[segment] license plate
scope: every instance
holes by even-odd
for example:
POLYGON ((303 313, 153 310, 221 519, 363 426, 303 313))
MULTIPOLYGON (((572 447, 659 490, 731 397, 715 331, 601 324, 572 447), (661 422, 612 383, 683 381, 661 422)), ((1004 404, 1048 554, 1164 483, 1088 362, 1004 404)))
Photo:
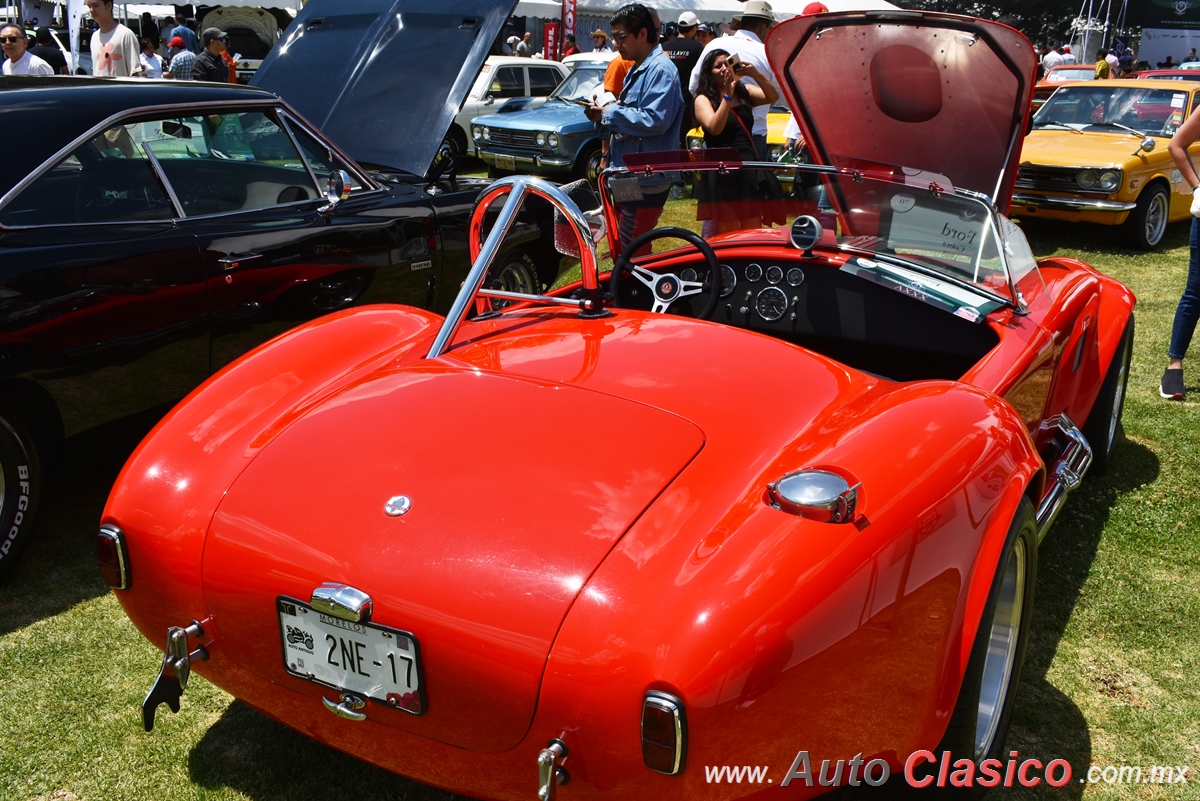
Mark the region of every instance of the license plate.
POLYGON ((418 644, 410 633, 367 623, 354 623, 322 613, 295 599, 280 597, 277 601, 284 665, 288 673, 334 689, 351 692, 419 716, 426 709, 418 644))
POLYGON ((511 155, 501 154, 496 154, 496 166, 498 169, 509 170, 515 170, 516 166, 515 157, 511 155))

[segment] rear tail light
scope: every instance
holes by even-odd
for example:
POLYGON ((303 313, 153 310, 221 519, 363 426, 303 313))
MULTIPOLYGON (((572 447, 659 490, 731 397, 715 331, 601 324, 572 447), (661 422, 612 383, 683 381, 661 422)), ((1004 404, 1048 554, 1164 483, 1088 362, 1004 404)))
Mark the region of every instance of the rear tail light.
POLYGON ((667 775, 676 775, 683 770, 686 754, 686 719, 683 702, 679 699, 666 693, 652 691, 647 693, 644 700, 642 718, 642 746, 644 762, 651 769, 667 775))
POLYGON ((115 589, 128 589, 130 581, 128 552, 124 534, 118 527, 105 525, 100 528, 97 538, 97 556, 102 577, 107 584, 115 589))

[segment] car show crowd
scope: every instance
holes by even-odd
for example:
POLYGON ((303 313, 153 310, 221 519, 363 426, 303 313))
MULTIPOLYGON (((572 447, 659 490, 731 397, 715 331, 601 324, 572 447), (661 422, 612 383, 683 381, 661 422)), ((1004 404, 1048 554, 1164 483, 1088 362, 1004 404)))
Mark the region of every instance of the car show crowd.
MULTIPOLYGON (((788 120, 784 156, 778 148, 767 149, 767 109, 779 99, 763 44, 768 31, 779 19, 768 1, 752 0, 726 23, 702 23, 694 12, 686 11, 664 25, 656 10, 640 4, 628 5, 612 16, 610 30, 594 30, 590 55, 610 58, 602 83, 581 104, 588 119, 597 125, 601 143, 595 168, 624 167, 626 154, 689 147, 689 134, 696 126, 705 147, 733 147, 745 161, 803 157, 804 142, 793 117, 788 120)), ((181 15, 156 22, 147 14, 137 21, 138 34, 115 18, 113 0, 87 0, 86 5, 96 27, 89 40, 93 75, 100 77, 135 77, 237 83, 237 74, 226 31, 213 26, 196 33, 196 22, 181 15)), ((706 202, 705 235, 743 226, 755 218, 741 207, 743 201, 778 189, 745 174, 710 178, 694 190, 706 202)), ((39 26, 32 42, 25 27, 11 22, 0 29, 4 75, 47 75, 68 73, 68 67, 48 28, 39 26)), ((1183 399, 1182 359, 1200 304, 1194 274, 1181 301, 1170 364, 1159 389, 1164 398, 1183 399)), ((641 208, 623 211, 621 238, 625 241, 655 226, 671 191, 670 181, 651 186, 643 179, 641 208)), ((1137 60, 1133 48, 1114 46, 1097 50, 1091 76, 1069 75, 1096 79, 1148 77, 1149 63, 1137 60)), ((1068 42, 1037 46, 1039 81, 1055 69, 1081 64, 1068 42)), ((546 60, 535 48, 532 30, 506 36, 496 44, 500 55, 546 60)), ((1155 246, 1165 228, 1148 208, 1149 219, 1141 220, 1136 209, 1125 225, 1150 231, 1135 241, 1140 246, 1155 246)), ((1169 55, 1156 65, 1162 70, 1200 65, 1194 47, 1178 63, 1169 55)), ((572 34, 563 46, 564 58, 583 56, 572 34)), ((803 10, 804 15, 826 12, 825 6, 815 1, 803 10)), ((1182 132, 1183 115, 1175 114, 1169 133, 1182 132)), ((1193 174, 1185 157, 1176 159, 1184 177, 1193 174)), ((486 157, 493 175, 502 174, 496 158, 486 157)), ((1181 219, 1184 213, 1173 204, 1168 219, 1181 219)), ((1165 224, 1169 213, 1163 209, 1159 215, 1165 224)), ((594 181, 595 169, 582 173, 594 181)), ((1175 142, 1171 154, 1183 152, 1175 142)), ((536 160, 528 171, 538 172, 536 160)))

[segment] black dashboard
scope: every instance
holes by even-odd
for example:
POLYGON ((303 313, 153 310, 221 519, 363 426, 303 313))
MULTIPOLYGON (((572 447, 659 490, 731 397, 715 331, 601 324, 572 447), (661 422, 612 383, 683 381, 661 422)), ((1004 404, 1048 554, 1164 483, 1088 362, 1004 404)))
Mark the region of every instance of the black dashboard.
MULTIPOLYGON (((840 263, 817 254, 808 257, 798 250, 769 259, 736 257, 733 253, 718 254, 722 276, 721 296, 711 320, 774 336, 813 350, 851 366, 895 381, 934 378, 957 379, 997 344, 1000 339, 982 319, 969 320, 915 296, 903 285, 891 286, 863 278, 840 263)), ((621 283, 618 306, 648 309, 651 291, 635 280, 627 278, 621 283)), ((668 311, 685 316, 697 316, 709 299, 707 291, 675 301, 668 311)), ((706 263, 669 268, 683 281, 711 281, 706 263)))

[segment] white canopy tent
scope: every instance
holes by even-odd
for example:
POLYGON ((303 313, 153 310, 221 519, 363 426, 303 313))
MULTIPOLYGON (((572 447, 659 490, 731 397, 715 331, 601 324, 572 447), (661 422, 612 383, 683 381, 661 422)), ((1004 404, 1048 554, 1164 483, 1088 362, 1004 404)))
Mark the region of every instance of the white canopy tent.
MULTIPOLYGON (((672 21, 685 11, 694 12, 700 19, 728 21, 734 15, 743 12, 744 3, 739 0, 649 0, 649 4, 657 10, 664 22, 672 21)), ((561 3, 550 0, 520 0, 514 12, 516 16, 531 16, 549 20, 561 18, 561 3)), ((874 10, 898 9, 897 6, 885 0, 822 0, 829 11, 874 10)), ((627 4, 630 0, 580 0, 576 12, 581 16, 593 16, 610 14, 627 4)), ((772 0, 771 3, 777 22, 799 15, 812 0, 772 0)))

